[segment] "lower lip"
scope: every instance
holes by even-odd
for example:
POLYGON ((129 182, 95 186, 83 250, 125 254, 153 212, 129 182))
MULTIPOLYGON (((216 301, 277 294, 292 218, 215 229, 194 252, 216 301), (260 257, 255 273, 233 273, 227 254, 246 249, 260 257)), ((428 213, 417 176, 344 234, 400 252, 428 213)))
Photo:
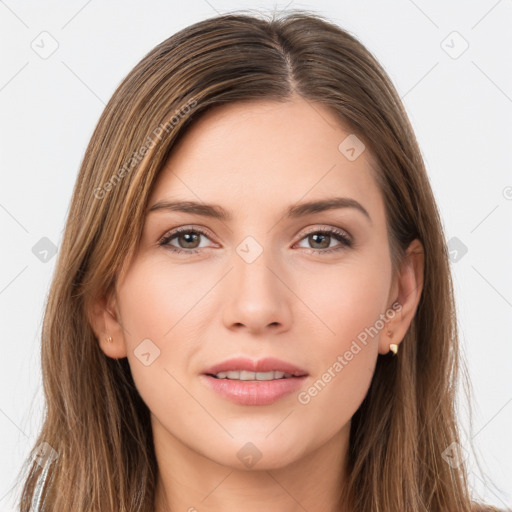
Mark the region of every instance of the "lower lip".
POLYGON ((267 405, 275 402, 280 399, 301 388, 306 376, 269 380, 271 381, 245 381, 225 379, 219 379, 206 375, 201 375, 205 382, 216 392, 223 397, 235 403, 243 405, 267 405))

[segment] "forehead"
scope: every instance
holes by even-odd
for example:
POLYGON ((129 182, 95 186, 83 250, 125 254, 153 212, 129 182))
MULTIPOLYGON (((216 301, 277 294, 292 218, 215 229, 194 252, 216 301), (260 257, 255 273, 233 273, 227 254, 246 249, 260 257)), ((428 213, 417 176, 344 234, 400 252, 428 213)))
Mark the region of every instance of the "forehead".
POLYGON ((335 196, 350 197, 362 203, 377 216, 382 213, 383 205, 375 179, 376 165, 370 150, 360 145, 361 141, 327 107, 301 99, 286 102, 260 101, 233 103, 212 109, 195 122, 173 150, 158 179, 151 197, 150 204, 163 199, 191 200, 218 203, 235 212, 261 209, 262 205, 277 204, 280 208, 295 202, 335 196), (356 150, 348 153, 344 153, 352 147, 356 150))

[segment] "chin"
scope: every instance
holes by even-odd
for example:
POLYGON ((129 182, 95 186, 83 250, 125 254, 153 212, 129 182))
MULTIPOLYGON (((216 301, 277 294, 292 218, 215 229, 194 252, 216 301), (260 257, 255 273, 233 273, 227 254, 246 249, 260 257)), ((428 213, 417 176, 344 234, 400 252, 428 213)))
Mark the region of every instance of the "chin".
POLYGON ((266 438, 266 434, 253 435, 246 433, 241 441, 237 438, 231 441, 228 446, 224 446, 222 452, 211 453, 210 459, 224 466, 239 470, 255 471, 262 470, 269 470, 283 468, 297 461, 303 453, 303 449, 299 451, 297 448, 306 444, 304 441, 294 440, 289 435, 286 442, 279 436, 274 440, 266 438))

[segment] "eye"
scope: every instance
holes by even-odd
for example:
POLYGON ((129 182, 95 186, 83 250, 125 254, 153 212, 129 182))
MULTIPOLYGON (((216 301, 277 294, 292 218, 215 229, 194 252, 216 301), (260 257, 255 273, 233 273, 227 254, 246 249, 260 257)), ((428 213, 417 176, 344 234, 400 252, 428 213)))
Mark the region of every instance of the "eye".
POLYGON ((306 248, 311 252, 321 254, 329 253, 341 250, 347 247, 352 247, 353 243, 349 235, 345 232, 336 228, 329 228, 327 229, 318 229, 311 231, 304 237, 300 240, 305 240, 309 243, 321 247, 306 248), (334 247, 330 247, 330 244, 333 239, 339 241, 338 245, 334 247))
MULTIPOLYGON (((323 254, 338 251, 348 247, 352 247, 353 243, 351 238, 345 231, 335 228, 312 230, 303 237, 301 241, 306 239, 311 244, 320 246, 321 247, 306 248, 311 252, 317 254, 323 254), (334 247, 330 247, 331 243, 333 239, 339 241, 338 245, 334 247)), ((158 243, 160 246, 164 246, 173 252, 178 253, 185 253, 192 254, 199 253, 201 248, 200 243, 201 236, 209 238, 207 233, 203 230, 199 228, 182 227, 174 230, 164 236, 158 243), (170 243, 176 238, 181 247, 178 247, 170 243)))
POLYGON ((201 229, 195 228, 182 227, 172 231, 172 232, 165 235, 158 243, 161 246, 165 246, 172 251, 178 253, 196 253, 200 252, 198 249, 200 245, 197 245, 200 240, 201 236, 207 237, 207 233, 201 229), (176 247, 169 243, 176 238, 183 247, 184 248, 176 247))

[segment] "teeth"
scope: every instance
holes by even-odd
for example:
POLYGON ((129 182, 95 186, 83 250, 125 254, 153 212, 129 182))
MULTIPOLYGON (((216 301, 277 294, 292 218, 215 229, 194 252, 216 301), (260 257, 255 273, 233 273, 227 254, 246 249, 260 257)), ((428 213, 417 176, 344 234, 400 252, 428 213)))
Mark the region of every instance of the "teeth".
POLYGON ((292 377, 292 374, 287 373, 280 371, 258 372, 254 372, 242 370, 243 371, 234 371, 220 372, 216 374, 216 378, 222 379, 239 380, 246 381, 251 380, 266 381, 284 378, 288 378, 292 377))

